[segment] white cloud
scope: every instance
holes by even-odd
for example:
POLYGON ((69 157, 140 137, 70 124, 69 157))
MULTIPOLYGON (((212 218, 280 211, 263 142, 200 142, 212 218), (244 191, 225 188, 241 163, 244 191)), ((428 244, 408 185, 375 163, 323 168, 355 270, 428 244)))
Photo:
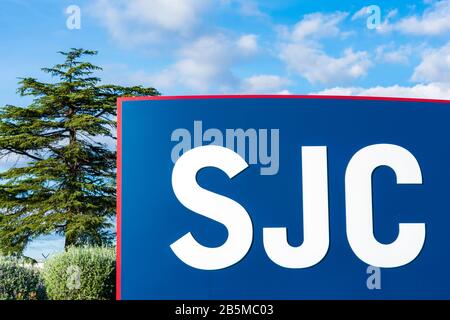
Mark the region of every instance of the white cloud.
POLYGON ((392 18, 393 18, 398 15, 398 9, 394 9, 389 11, 388 12, 386 16, 387 21, 392 18))
POLYGON ((240 51, 244 54, 248 55, 252 55, 256 53, 258 50, 258 45, 257 36, 253 34, 247 34, 249 35, 244 35, 239 38, 237 42, 237 46, 240 51))
POLYGON ((212 1, 208 0, 102 0, 96 0, 89 8, 90 12, 101 21, 102 24, 107 28, 114 40, 129 45, 135 45, 139 43, 147 43, 166 39, 167 35, 184 37, 188 35, 199 22, 199 18, 202 13, 212 1))
POLYGON ((349 81, 366 75, 369 68, 372 64, 366 51, 359 51, 355 52, 351 49, 346 49, 341 56, 333 57, 328 55, 318 47, 314 46, 297 43, 290 43, 282 46, 280 57, 287 65, 289 69, 297 73, 305 78, 311 83, 337 83, 349 81))
POLYGON ((149 75, 143 72, 134 74, 134 80, 146 83, 155 83, 161 90, 177 88, 186 88, 200 93, 215 92, 228 92, 240 89, 240 80, 232 73, 232 67, 257 53, 258 47, 255 35, 245 35, 234 41, 223 35, 216 35, 214 36, 205 36, 182 48, 178 53, 178 59, 171 65, 157 74, 149 75))
POLYGON ((352 21, 362 18, 367 17, 367 16, 369 13, 369 6, 366 6, 362 8, 355 13, 353 15, 351 18, 352 21))
POLYGON ((415 68, 412 80, 418 82, 424 81, 425 82, 445 82, 450 83, 450 42, 449 42, 441 48, 437 49, 430 49, 424 51, 421 63, 415 68))
POLYGON ((219 4, 222 6, 227 6, 236 11, 242 16, 251 17, 264 18, 268 18, 267 14, 263 13, 260 9, 258 2, 255 0, 219 0, 219 4))
POLYGON ((366 51, 354 51, 350 48, 345 49, 341 55, 333 56, 327 54, 322 48, 318 41, 320 38, 341 36, 346 36, 348 33, 340 31, 339 25, 349 14, 345 12, 336 12, 331 14, 315 13, 306 15, 292 28, 284 26, 278 27, 279 36, 281 40, 279 56, 282 61, 286 64, 289 70, 298 74, 306 79, 311 83, 344 83, 350 80, 356 79, 366 75, 368 70, 372 64, 369 55, 366 51))
POLYGON ((288 85, 291 82, 287 79, 276 75, 255 75, 250 77, 243 80, 242 87, 242 91, 250 93, 273 93, 279 91, 284 86, 288 85))
POLYGON ((246 0, 242 0, 240 4, 240 8, 239 10, 241 14, 245 16, 256 17, 266 17, 266 15, 261 11, 257 2, 256 1, 246 0))
POLYGON ((433 36, 447 34, 450 30, 450 0, 441 0, 443 1, 430 2, 431 6, 424 11, 420 16, 416 15, 412 15, 404 18, 395 23, 390 24, 386 23, 381 29, 380 31, 386 32, 395 30, 405 34, 433 36))
POLYGON ((370 88, 352 87, 338 87, 327 89, 313 94, 324 95, 335 95, 358 96, 370 96, 393 97, 418 98, 439 99, 449 99, 450 95, 450 85, 443 83, 431 83, 429 84, 421 84, 410 87, 397 85, 384 87, 380 86, 370 88))
POLYGON ((340 30, 338 26, 348 15, 348 13, 342 12, 331 13, 333 14, 314 13, 305 15, 293 28, 290 34, 291 40, 295 41, 299 41, 303 40, 307 38, 311 38, 334 37, 340 34, 340 30))
POLYGON ((409 61, 409 59, 413 52, 411 46, 406 45, 395 48, 391 45, 382 45, 377 47, 375 51, 376 53, 376 60, 388 63, 397 64, 407 64, 409 61))
POLYGON ((403 19, 397 24, 396 29, 402 32, 410 34, 421 35, 436 35, 448 33, 450 30, 450 0, 442 0, 444 1, 439 1, 433 4, 431 8, 426 10, 421 17, 413 16, 403 19))
MULTIPOLYGON (((125 65, 105 65, 102 76, 104 83, 115 83, 128 86, 133 85, 139 85, 155 87, 164 94, 169 94, 192 91, 198 93, 227 93, 248 90, 259 91, 258 86, 263 86, 255 79, 249 78, 244 87, 244 81, 235 76, 232 70, 235 66, 246 61, 258 52, 257 35, 244 35, 236 39, 220 34, 214 35, 201 37, 191 43, 187 44, 176 52, 174 62, 161 69, 160 71, 132 70, 125 65)), ((274 89, 278 90, 280 86, 276 85, 274 89)))

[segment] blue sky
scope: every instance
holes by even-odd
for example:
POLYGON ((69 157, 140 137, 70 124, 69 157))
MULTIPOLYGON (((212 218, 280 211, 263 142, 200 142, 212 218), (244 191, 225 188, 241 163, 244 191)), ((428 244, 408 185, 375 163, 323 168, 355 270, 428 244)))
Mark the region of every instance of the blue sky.
MULTIPOLYGON (((58 63, 60 58, 56 52, 74 47, 98 50, 100 54, 92 60, 105 69, 100 75, 105 82, 127 85, 154 86, 166 95, 181 94, 254 93, 370 95, 420 97, 450 99, 450 0, 401 1, 397 0, 359 1, 289 0, 277 1, 259 0, 70 0, 0 0, 0 33, 3 47, 0 53, 1 76, 0 81, 0 104, 23 104, 27 102, 16 95, 17 77, 30 76, 51 80, 40 72, 40 68, 58 63), (69 29, 67 8, 72 5, 79 6, 81 15, 81 29, 69 29), (380 10, 380 24, 367 26, 374 16, 366 8, 375 4, 380 10)), ((37 256, 47 247, 56 250, 52 236, 49 241, 37 242, 31 254, 37 256)), ((0 169, 11 164, 2 162, 0 169)))

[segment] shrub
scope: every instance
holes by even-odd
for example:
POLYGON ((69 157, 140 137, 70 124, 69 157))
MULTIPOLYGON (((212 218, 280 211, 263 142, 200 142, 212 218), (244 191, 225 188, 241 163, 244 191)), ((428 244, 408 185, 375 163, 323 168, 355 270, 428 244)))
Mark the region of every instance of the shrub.
POLYGON ((47 261, 44 266, 43 275, 44 281, 49 299, 56 300, 112 300, 115 296, 115 272, 116 268, 115 251, 113 248, 94 248, 71 248, 65 252, 55 256, 47 261))
POLYGON ((19 259, 0 257, 0 300, 44 300, 46 297, 45 291, 39 270, 19 259))

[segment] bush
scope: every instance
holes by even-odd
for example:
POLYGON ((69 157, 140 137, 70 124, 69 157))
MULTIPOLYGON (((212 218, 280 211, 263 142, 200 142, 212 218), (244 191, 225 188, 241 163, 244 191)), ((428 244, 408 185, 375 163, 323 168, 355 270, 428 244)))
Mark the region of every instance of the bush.
POLYGON ((115 296, 115 272, 116 268, 115 251, 113 248, 70 248, 69 250, 52 258, 45 263, 43 274, 44 281, 49 299, 56 300, 112 300, 115 296))
POLYGON ((45 291, 39 270, 21 260, 14 258, 8 258, 0 257, 0 300, 44 300, 46 297, 45 291))

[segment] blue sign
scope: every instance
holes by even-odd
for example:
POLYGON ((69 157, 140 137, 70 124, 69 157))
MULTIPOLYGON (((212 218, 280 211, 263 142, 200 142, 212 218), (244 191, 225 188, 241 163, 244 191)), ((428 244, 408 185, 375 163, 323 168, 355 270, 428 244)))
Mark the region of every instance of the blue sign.
POLYGON ((123 299, 421 299, 450 298, 450 101, 403 99, 300 96, 207 96, 190 97, 125 98, 119 101, 118 164, 118 298, 123 299))

